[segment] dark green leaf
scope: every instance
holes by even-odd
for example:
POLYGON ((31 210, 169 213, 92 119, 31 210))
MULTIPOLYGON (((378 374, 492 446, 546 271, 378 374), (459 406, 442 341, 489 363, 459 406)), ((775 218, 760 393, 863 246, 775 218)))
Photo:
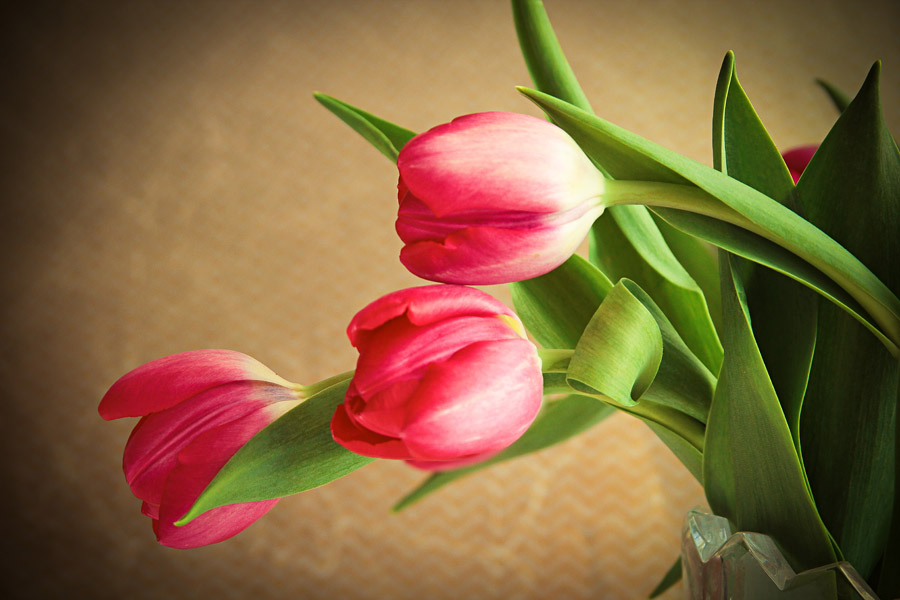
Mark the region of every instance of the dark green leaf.
MULTIPOLYGON (((895 486, 891 525, 881 564, 880 577, 877 586, 878 594, 883 598, 900 598, 900 570, 889 566, 900 564, 900 494, 895 486)), ((895 436, 895 457, 894 482, 900 481, 900 436, 895 436)), ((897 403, 895 415, 900 412, 900 383, 898 383, 897 394, 897 403)))
POLYGON ((592 398, 575 395, 570 395, 557 400, 546 401, 536 420, 525 434, 516 442, 501 453, 485 462, 455 470, 436 473, 432 475, 422 484, 401 500, 394 507, 395 511, 402 510, 452 481, 492 465, 541 450, 564 441, 590 428, 614 412, 612 407, 592 398))
POLYGON ((790 431, 754 340, 741 283, 728 255, 723 253, 720 259, 723 290, 723 342, 725 358, 707 423, 703 467, 703 479, 707 498, 714 513, 727 518, 740 530, 764 533, 775 539, 796 571, 833 563, 835 557, 828 534, 817 513, 809 494, 790 431))
POLYGON ((547 348, 575 348, 585 327, 612 286, 611 282, 594 266, 578 255, 574 255, 556 269, 539 277, 510 284, 513 303, 517 313, 527 329, 541 345, 547 348))
MULTIPOLYGON (((742 260, 739 266, 747 297, 754 336, 779 399, 799 453, 799 420, 816 338, 816 319, 818 298, 811 290, 770 269, 756 267, 742 260)), ((728 52, 723 63, 718 83, 714 108, 713 143, 714 166, 721 171, 794 209, 791 195, 794 187, 791 176, 779 152, 769 136, 741 86, 735 73, 733 55, 728 52)))
POLYGON ((314 395, 259 432, 231 458, 198 498, 192 508, 177 524, 186 524, 207 510, 224 505, 278 498, 312 489, 344 476, 374 460, 348 451, 333 440, 329 425, 336 408, 343 400, 350 381, 342 381, 314 395))
MULTIPOLYGON (((801 419, 801 437, 804 460, 810 484, 822 517, 846 557, 865 578, 883 554, 889 529, 894 488, 895 435, 898 371, 897 361, 859 325, 828 304, 819 305, 818 338, 801 419)), ((900 155, 882 119, 878 89, 879 67, 876 63, 855 99, 844 111, 812 159, 795 191, 808 219, 849 249, 896 293, 900 288, 900 155)))
POLYGON ((373 115, 335 98, 317 92, 313 96, 324 106, 353 129, 389 159, 396 162, 399 151, 415 134, 415 133, 373 115))

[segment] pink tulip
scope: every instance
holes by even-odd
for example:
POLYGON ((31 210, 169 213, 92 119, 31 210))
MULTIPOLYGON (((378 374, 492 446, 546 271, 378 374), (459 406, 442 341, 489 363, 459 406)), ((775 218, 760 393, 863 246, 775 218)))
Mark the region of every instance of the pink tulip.
POLYGON ((399 210, 395 228, 405 245, 399 259, 413 273, 425 279, 449 283, 492 284, 524 280, 547 273, 571 257, 604 207, 599 202, 604 190, 604 178, 569 135, 542 119, 515 113, 491 112, 462 116, 414 137, 399 153, 399 210))
POLYGON ((512 444, 527 430, 540 408, 543 391, 541 365, 534 345, 525 338, 524 329, 517 316, 498 300, 474 288, 451 285, 436 285, 399 290, 371 303, 356 315, 348 327, 348 337, 360 354, 354 376, 342 405, 335 412, 331 426, 334 439, 352 452, 371 457, 409 460, 416 467, 436 470, 481 461, 512 444))
POLYGON ((237 352, 222 350, 200 350, 164 357, 141 366, 120 378, 103 397, 99 407, 100 415, 105 419, 141 416, 125 447, 123 464, 126 480, 135 496, 143 501, 142 512, 153 520, 153 528, 160 543, 174 548, 188 548, 217 543, 237 534, 273 507, 278 499, 231 505, 208 511, 185 526, 177 527, 173 523, 182 517, 230 457, 259 431, 299 403, 296 386, 278 376, 253 358, 237 352))
POLYGON ((801 175, 809 163, 818 148, 818 145, 807 145, 790 149, 782 154, 782 156, 789 170, 795 184, 798 182, 801 175))

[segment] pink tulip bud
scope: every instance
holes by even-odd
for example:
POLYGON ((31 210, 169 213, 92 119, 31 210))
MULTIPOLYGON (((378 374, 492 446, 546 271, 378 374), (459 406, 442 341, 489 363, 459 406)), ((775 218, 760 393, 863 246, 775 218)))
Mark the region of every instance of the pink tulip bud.
POLYGON ((801 175, 809 163, 818 148, 818 145, 807 145, 794 148, 784 152, 782 156, 789 170, 795 184, 798 182, 801 175))
POLYGON ((451 283, 482 284, 504 283, 532 278, 549 272, 571 257, 604 207, 599 203, 604 190, 604 178, 569 135, 542 119, 515 113, 491 112, 462 116, 419 135, 406 144, 399 154, 399 210, 395 228, 405 245, 399 259, 412 273, 429 280, 451 283))
POLYGON ((237 534, 273 507, 278 500, 243 503, 212 509, 184 526, 176 527, 173 523, 182 517, 231 456, 258 432, 300 402, 296 386, 283 379, 254 359, 241 353, 224 350, 200 350, 164 357, 141 366, 120 378, 103 397, 98 410, 105 420, 141 415, 125 447, 123 465, 126 479, 133 493, 143 501, 142 512, 153 520, 153 528, 160 543, 174 548, 188 548, 217 543, 237 534))
POLYGON ((365 456, 408 460, 417 467, 435 470, 479 461, 509 446, 527 430, 540 408, 543 391, 541 365, 535 346, 525 338, 524 328, 516 315, 498 300, 474 288, 451 285, 435 285, 401 290, 380 298, 360 311, 349 324, 347 336, 360 353, 355 374, 342 405, 337 408, 331 426, 334 439, 349 450, 365 456))

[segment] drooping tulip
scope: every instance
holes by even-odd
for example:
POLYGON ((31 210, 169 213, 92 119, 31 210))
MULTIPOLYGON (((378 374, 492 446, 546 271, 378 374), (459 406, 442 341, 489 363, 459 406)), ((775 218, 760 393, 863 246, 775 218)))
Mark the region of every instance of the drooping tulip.
POLYGON ((331 424, 334 440, 356 453, 372 457, 409 460, 416 467, 435 470, 479 461, 509 446, 527 430, 540 408, 543 390, 541 366, 535 346, 527 339, 518 317, 498 300, 474 288, 452 285, 435 285, 401 290, 380 298, 360 311, 347 327, 350 340, 360 353, 357 368, 342 405, 338 406, 331 424))
POLYGON ((142 512, 153 520, 153 529, 160 544, 176 548, 188 548, 217 543, 237 534, 273 507, 278 499, 225 506, 211 510, 186 525, 178 527, 173 524, 182 517, 230 457, 258 432, 299 403, 298 386, 283 379, 250 356, 227 350, 199 350, 164 357, 137 368, 116 381, 103 398, 99 407, 100 415, 106 420, 127 417, 141 417, 131 434, 124 450, 123 467, 127 482, 135 496, 143 501, 142 512))
POLYGON ((807 145, 793 148, 784 152, 782 156, 789 170, 795 184, 798 182, 801 175, 818 149, 818 145, 807 145))
POLYGON ((605 186, 604 178, 567 132, 542 119, 517 113, 489 112, 462 116, 417 136, 403 147, 397 161, 399 171, 397 232, 404 243, 399 259, 411 272, 423 278, 446 283, 481 284, 504 283, 532 278, 551 271, 572 255, 604 208, 600 202, 605 186))

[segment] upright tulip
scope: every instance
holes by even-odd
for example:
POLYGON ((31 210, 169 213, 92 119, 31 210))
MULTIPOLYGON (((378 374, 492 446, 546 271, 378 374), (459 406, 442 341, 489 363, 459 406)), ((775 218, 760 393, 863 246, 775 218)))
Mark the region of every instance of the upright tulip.
POLYGON ((784 160, 789 170, 795 184, 798 182, 801 175, 811 160, 818 148, 818 145, 807 145, 790 149, 782 154, 784 160))
POLYGON ((251 357, 228 350, 200 350, 164 357, 141 366, 120 378, 106 393, 99 406, 100 415, 106 420, 124 417, 142 417, 133 430, 124 450, 123 469, 132 492, 143 501, 142 512, 153 520, 153 529, 160 543, 174 548, 189 548, 220 542, 240 532, 273 507, 278 499, 225 506, 211 510, 184 526, 176 527, 173 523, 182 517, 229 458, 259 431, 299 403, 298 386, 283 379, 251 357))
POLYGON ((604 211, 599 198, 603 195, 605 179, 567 133, 542 119, 516 113, 490 112, 463 116, 418 135, 405 145, 399 155, 399 210, 395 228, 405 245, 399 259, 413 273, 425 279, 449 283, 492 284, 529 279, 551 271, 572 255, 585 237, 595 219, 604 211))
POLYGON ((336 409, 331 426, 334 439, 353 452, 372 457, 409 460, 414 466, 435 470, 479 461, 509 446, 527 430, 540 408, 543 390, 541 366, 535 346, 525 338, 523 325, 512 311, 496 299, 476 289, 450 284, 403 289, 378 299, 359 312, 348 326, 349 341, 360 351, 357 368, 343 404, 336 409))

